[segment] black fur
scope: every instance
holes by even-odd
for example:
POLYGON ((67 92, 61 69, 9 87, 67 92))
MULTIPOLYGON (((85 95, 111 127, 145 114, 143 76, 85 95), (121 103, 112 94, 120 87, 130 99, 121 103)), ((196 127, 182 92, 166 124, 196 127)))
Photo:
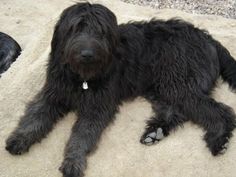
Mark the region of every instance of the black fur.
POLYGON ((6 141, 6 149, 13 154, 20 154, 28 150, 33 143, 38 142, 52 129, 55 122, 70 111, 76 111, 78 119, 73 127, 71 136, 65 149, 65 158, 60 169, 65 177, 81 177, 86 166, 86 154, 93 150, 103 130, 114 118, 120 104, 125 100, 139 96, 143 96, 152 103, 155 116, 148 121, 146 130, 141 139, 141 143, 152 144, 167 136, 171 130, 189 120, 201 126, 206 130, 205 139, 209 148, 213 155, 221 153, 225 148, 235 126, 235 115, 231 108, 210 98, 210 94, 215 85, 217 79, 220 75, 229 83, 232 88, 236 88, 236 62, 225 48, 205 31, 199 29, 188 23, 181 20, 172 19, 167 21, 157 20, 152 20, 148 22, 132 22, 127 24, 117 25, 115 14, 100 4, 79 3, 65 10, 56 26, 52 41, 52 49, 48 66, 46 82, 42 90, 28 106, 25 114, 21 119, 18 126, 6 141), (88 89, 83 91, 82 86, 83 81, 88 81, 88 89))
POLYGON ((4 33, 0 32, 0 76, 1 78, 1 74, 7 70, 10 66, 12 62, 13 63, 20 54, 21 52, 21 48, 17 42, 11 37, 8 35, 4 33))

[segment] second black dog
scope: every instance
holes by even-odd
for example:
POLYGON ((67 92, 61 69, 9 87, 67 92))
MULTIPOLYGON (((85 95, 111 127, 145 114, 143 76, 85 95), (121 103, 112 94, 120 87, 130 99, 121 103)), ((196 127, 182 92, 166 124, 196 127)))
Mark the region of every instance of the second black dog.
POLYGON ((21 48, 19 44, 11 37, 8 35, 4 33, 0 32, 0 76, 1 78, 1 74, 7 70, 10 66, 16 59, 20 54, 21 52, 21 48))
POLYGON ((235 116, 231 108, 210 98, 210 94, 215 85, 217 78, 221 75, 229 84, 232 88, 236 88, 236 63, 228 51, 205 31, 201 30, 186 22, 172 19, 167 21, 157 20, 152 20, 148 22, 135 22, 117 26, 116 16, 107 8, 98 4, 80 3, 66 9, 63 13, 55 28, 51 45, 52 49, 48 66, 46 82, 42 90, 28 106, 24 115, 21 119, 18 126, 6 141, 6 149, 13 154, 21 154, 27 151, 33 143, 38 142, 52 130, 54 124, 69 111, 76 111, 78 119, 73 127, 71 136, 65 149, 65 158, 60 169, 65 177, 81 177, 86 166, 86 156, 96 145, 103 130, 113 119, 122 101, 139 96, 143 96, 152 103, 155 114, 147 123, 147 127, 141 139, 141 143, 150 145, 167 136, 171 130, 182 124, 186 121, 190 120, 204 128, 206 133, 204 138, 212 154, 217 155, 224 151, 235 126, 235 116))

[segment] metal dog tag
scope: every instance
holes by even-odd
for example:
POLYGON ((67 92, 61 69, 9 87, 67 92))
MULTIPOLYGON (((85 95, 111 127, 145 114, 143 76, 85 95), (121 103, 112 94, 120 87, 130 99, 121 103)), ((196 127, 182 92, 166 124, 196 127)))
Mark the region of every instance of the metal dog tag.
POLYGON ((88 89, 88 84, 85 80, 82 85, 82 87, 84 90, 88 89))

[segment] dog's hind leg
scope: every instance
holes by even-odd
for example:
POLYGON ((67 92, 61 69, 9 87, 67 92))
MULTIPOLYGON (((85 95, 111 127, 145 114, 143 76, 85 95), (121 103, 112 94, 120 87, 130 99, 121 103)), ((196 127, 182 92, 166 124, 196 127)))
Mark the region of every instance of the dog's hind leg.
POLYGON ((143 144, 147 145, 151 145, 157 142, 158 142, 166 136, 168 136, 170 131, 174 129, 178 126, 182 126, 182 124, 188 119, 182 114, 181 114, 177 105, 169 105, 161 102, 157 103, 154 102, 153 105, 154 115, 151 119, 147 121, 147 125, 144 133, 141 138, 140 142, 143 144))
POLYGON ((147 123, 147 127, 144 133, 141 138, 141 143, 148 145, 151 145, 159 141, 163 138, 169 134, 170 130, 175 129, 178 125, 182 125, 184 121, 190 120, 204 128, 206 131, 204 138, 209 148, 213 155, 217 155, 224 152, 226 150, 229 138, 232 136, 232 132, 236 126, 235 115, 233 111, 230 107, 225 105, 221 103, 216 102, 215 100, 204 95, 200 96, 193 95, 189 95, 179 104, 171 105, 161 104, 157 104, 154 106, 155 116, 150 119, 147 123))
POLYGON ((235 115, 233 111, 230 107, 223 104, 224 103, 218 103, 213 99, 206 96, 197 97, 193 96, 195 97, 189 98, 189 100, 193 100, 187 103, 184 111, 188 114, 187 115, 193 122, 198 124, 203 127, 206 131, 204 138, 209 148, 213 155, 217 155, 224 152, 226 150, 229 138, 232 136, 232 132, 236 125, 235 120, 235 115))

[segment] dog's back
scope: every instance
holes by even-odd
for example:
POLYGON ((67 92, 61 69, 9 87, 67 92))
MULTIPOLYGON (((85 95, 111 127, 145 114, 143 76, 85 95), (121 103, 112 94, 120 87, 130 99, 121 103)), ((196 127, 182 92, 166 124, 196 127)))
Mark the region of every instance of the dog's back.
MULTIPOLYGON (((172 82, 166 78, 160 76, 173 74, 173 76, 178 78, 184 85, 187 81, 187 86, 193 77, 194 79, 192 84, 196 84, 205 93, 209 93, 214 86, 217 78, 222 75, 223 79, 228 82, 232 87, 236 88, 236 63, 230 54, 218 41, 214 40, 208 32, 195 27, 191 24, 182 20, 177 19, 173 19, 166 21, 153 19, 148 22, 144 21, 140 22, 131 22, 127 24, 123 24, 119 26, 122 44, 125 48, 124 52, 128 57, 123 59, 129 61, 134 60, 133 63, 143 69, 146 62, 153 65, 146 67, 147 71, 143 71, 142 75, 148 75, 147 72, 152 72, 150 78, 154 78, 163 83, 167 81, 170 83, 172 82), (153 77, 156 73, 157 75, 153 77)), ((132 66, 132 62, 127 62, 130 63, 132 66)))

